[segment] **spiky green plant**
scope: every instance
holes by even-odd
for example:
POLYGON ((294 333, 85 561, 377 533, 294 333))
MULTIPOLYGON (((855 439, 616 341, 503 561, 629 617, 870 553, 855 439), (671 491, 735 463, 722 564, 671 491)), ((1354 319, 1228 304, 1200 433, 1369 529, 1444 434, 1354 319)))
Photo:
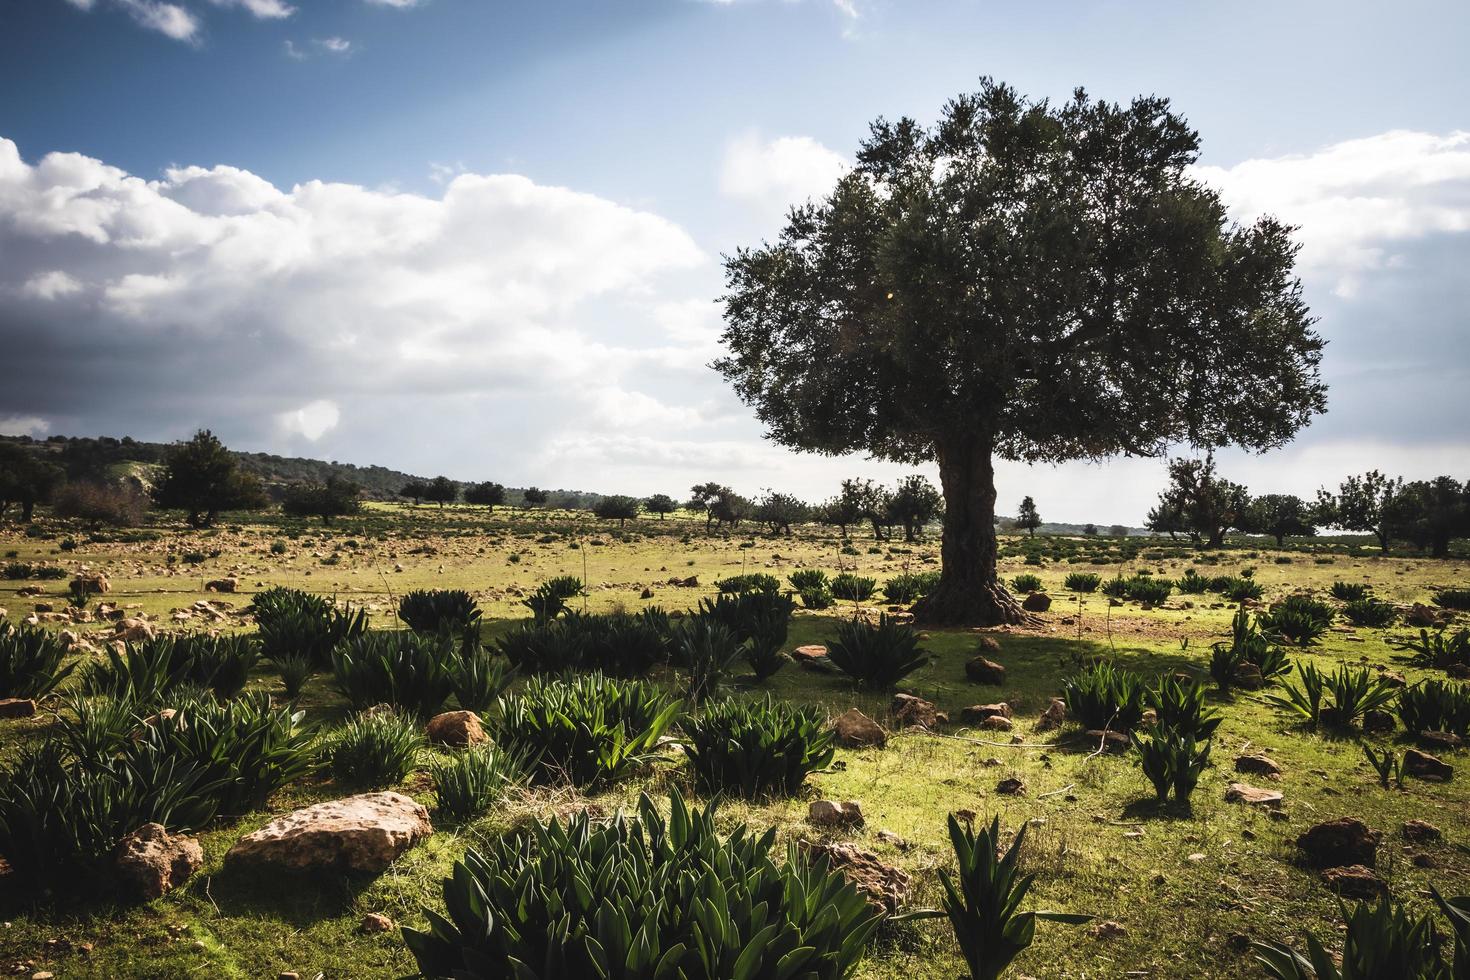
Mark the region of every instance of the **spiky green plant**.
POLYGON ((755 593, 777 594, 780 590, 780 580, 774 576, 764 573, 750 573, 727 577, 716 582, 717 591, 722 594, 741 594, 755 593))
POLYGON ((354 607, 339 608, 329 599, 295 590, 278 588, 257 594, 254 605, 262 656, 278 665, 285 659, 307 655, 317 670, 330 669, 331 653, 340 643, 363 634, 368 627, 366 611, 354 607))
POLYGON ((320 750, 326 767, 340 784, 353 788, 381 788, 401 784, 415 768, 425 741, 418 722, 390 711, 380 710, 355 716, 340 728, 326 737, 320 750))
POLYGON ((1435 603, 1443 608, 1461 611, 1470 611, 1470 588, 1447 588, 1438 590, 1432 598, 1435 603))
POLYGON ((1283 686, 1283 694, 1266 696, 1271 703, 1301 715, 1313 726, 1323 723, 1340 728, 1347 728, 1358 722, 1369 711, 1381 709, 1393 701, 1397 695, 1397 689, 1390 679, 1363 668, 1355 669, 1342 665, 1330 674, 1321 672, 1312 664, 1297 664, 1301 687, 1289 683, 1283 686))
POLYGON ((398 617, 408 628, 416 632, 437 633, 446 630, 456 635, 478 632, 482 614, 474 597, 465 590, 415 590, 407 593, 399 600, 398 617))
POLYGON ((1065 588, 1070 591, 1081 593, 1093 593, 1101 586, 1101 578, 1098 574, 1089 572, 1072 572, 1067 575, 1064 581, 1065 588))
POLYGON ((1179 803, 1187 802, 1194 789, 1203 770, 1208 763, 1211 746, 1210 739, 1197 740, 1191 735, 1160 726, 1144 731, 1132 731, 1130 737, 1136 759, 1145 776, 1153 785, 1158 803, 1166 802, 1171 790, 1179 803))
POLYGON ((1257 960, 1273 980, 1449 980, 1451 974, 1443 961, 1432 921, 1428 915, 1416 916, 1383 895, 1376 905, 1361 902, 1350 912, 1339 902, 1346 924, 1346 937, 1340 965, 1312 933, 1306 936, 1307 954, 1303 955, 1283 945, 1268 943, 1253 943, 1257 960))
POLYGON ((479 713, 487 711, 507 688, 514 676, 514 672, 503 658, 496 656, 492 650, 476 642, 463 649, 451 666, 451 681, 455 698, 461 708, 479 713))
POLYGON ((1248 577, 1241 576, 1237 577, 1226 576, 1212 581, 1212 591, 1217 591, 1225 598, 1235 602, 1243 602, 1247 600, 1260 600, 1264 593, 1264 589, 1259 583, 1248 577))
POLYGON ((940 575, 936 572, 923 572, 919 573, 904 573, 889 579, 884 586, 884 596, 891 604, 909 605, 926 595, 936 586, 940 575))
POLYGON ((834 597, 841 600, 856 602, 864 602, 870 600, 876 590, 877 582, 874 578, 860 576, 844 571, 833 578, 831 586, 831 592, 834 597))
POLYGON ((674 662, 688 674, 688 696, 694 703, 701 703, 715 696, 731 668, 744 649, 735 632, 716 619, 705 615, 696 615, 683 620, 674 631, 673 644, 674 662))
POLYGON ((1356 626, 1378 628, 1389 626, 1397 619, 1397 611, 1392 603, 1369 596, 1346 601, 1341 612, 1347 621, 1356 626))
POLYGON ((752 702, 726 700, 710 703, 699 715, 685 720, 682 725, 689 767, 697 785, 709 793, 728 793, 751 799, 772 796, 791 796, 798 792, 807 774, 828 767, 835 753, 835 737, 818 711, 768 699, 752 702))
POLYGON ((530 765, 523 756, 492 745, 484 744, 446 755, 436 756, 428 766, 434 787, 438 811, 445 816, 457 820, 469 820, 485 812, 511 788, 527 779, 530 765))
POLYGON ((1464 737, 1470 736, 1470 684, 1452 683, 1436 680, 1426 680, 1398 690, 1397 713, 1406 730, 1412 733, 1427 731, 1445 731, 1464 737))
POLYGON ((799 593, 804 593, 810 590, 816 590, 826 592, 830 591, 830 581, 826 572, 819 569, 800 569, 788 575, 788 580, 793 589, 799 593))
POLYGON ((1470 629, 1463 629, 1451 635, 1442 628, 1431 634, 1429 630, 1421 628, 1418 639, 1411 639, 1395 645, 1399 649, 1410 651, 1413 655, 1410 659, 1415 666, 1443 669, 1470 667, 1470 629))
POLYGON ((1146 685, 1138 675, 1107 663, 1099 663, 1068 678, 1063 684, 1063 696, 1070 715, 1076 718, 1089 730, 1108 729, 1114 731, 1127 731, 1139 725, 1145 706, 1146 685))
POLYGON ((1191 680, 1181 680, 1171 675, 1160 677, 1156 685, 1145 690, 1145 703, 1156 712, 1155 727, 1167 729, 1201 741, 1210 739, 1222 721, 1220 714, 1206 704, 1205 688, 1191 680))
POLYGON ((456 643, 446 634, 420 634, 409 631, 374 631, 344 642, 332 655, 333 686, 358 711, 380 704, 388 704, 397 711, 423 719, 437 713, 454 691, 456 662, 461 658, 456 643))
POLYGON ((675 791, 667 820, 646 795, 639 799, 637 817, 596 824, 584 810, 563 823, 556 819, 492 841, 484 853, 471 849, 442 886, 447 915, 428 909, 428 930, 404 929, 404 937, 423 977, 500 976, 529 980, 600 976, 609 980, 779 980, 798 977, 814 980, 839 980, 855 972, 866 944, 883 917, 842 875, 791 846, 783 864, 771 860, 775 829, 756 835, 742 824, 723 840, 715 830, 713 804, 704 810, 690 809, 675 791))
POLYGON ((1044 911, 1020 911, 1020 907, 1034 880, 1034 875, 1022 875, 1018 867, 1027 828, 1023 823, 1002 856, 999 817, 976 833, 952 814, 948 818, 949 835, 958 866, 954 877, 944 868, 939 873, 944 893, 943 914, 948 918, 972 980, 997 980, 1016 957, 1033 943, 1037 920, 1077 925, 1091 920, 1090 915, 1044 911))
POLYGON ((1371 588, 1367 583, 1355 582, 1334 581, 1330 587, 1330 595, 1334 598, 1344 602, 1351 602, 1368 598, 1371 594, 1371 588))
POLYGON ((1372 745, 1365 742, 1361 746, 1366 759, 1377 775, 1382 788, 1387 789, 1393 786, 1402 789, 1404 782, 1403 758, 1390 748, 1380 751, 1376 750, 1372 745))
POLYGON ((1039 576, 1029 573, 1024 573, 1016 576, 1012 581, 1012 590, 1019 594, 1041 591, 1042 587, 1042 581, 1039 576))
POLYGON ((1333 621, 1334 612, 1331 606, 1308 595, 1294 594, 1272 605, 1269 611, 1259 616, 1257 622, 1262 632, 1269 636, 1277 637, 1283 642, 1303 647, 1313 644, 1325 634, 1333 621))
POLYGON ((919 634, 910 626, 895 621, 881 613, 877 625, 855 618, 838 623, 836 638, 828 645, 828 659, 859 687, 876 690, 889 689, 929 661, 929 655, 920 648, 919 634))
POLYGON ((0 620, 0 698, 40 698, 54 690, 73 672, 74 664, 62 665, 67 653, 66 646, 54 635, 44 630, 24 625, 17 627, 0 620))

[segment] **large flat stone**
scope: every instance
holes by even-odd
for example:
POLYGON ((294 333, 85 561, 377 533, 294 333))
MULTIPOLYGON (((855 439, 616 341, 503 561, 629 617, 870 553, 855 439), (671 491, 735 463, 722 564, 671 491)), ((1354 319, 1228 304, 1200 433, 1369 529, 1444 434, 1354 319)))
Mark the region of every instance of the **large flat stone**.
POLYGON ((433 832, 427 810, 407 796, 391 792, 363 794, 318 804, 288 813, 236 842, 225 857, 229 862, 273 867, 290 870, 322 869, 374 873, 383 871, 396 857, 433 832))

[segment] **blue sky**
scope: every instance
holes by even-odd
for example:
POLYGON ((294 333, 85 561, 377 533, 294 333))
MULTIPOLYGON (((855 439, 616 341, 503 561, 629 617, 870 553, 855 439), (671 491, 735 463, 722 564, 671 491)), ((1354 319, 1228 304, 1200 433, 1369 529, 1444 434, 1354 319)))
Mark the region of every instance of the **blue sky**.
MULTIPOLYGON (((1258 489, 1309 493, 1318 483, 1376 465, 1416 476, 1468 468, 1464 261, 1470 257, 1470 71, 1463 65, 1470 18, 1463 4, 1058 2, 1027 4, 874 0, 644 0, 524 3, 459 0, 8 0, 0 9, 0 141, 0 242, 0 339, 19 372, 0 392, 0 430, 176 437, 207 424, 241 447, 380 463, 465 477, 648 494, 715 477, 751 492, 775 486, 817 499, 852 472, 892 479, 898 469, 865 461, 804 459, 761 443, 759 428, 705 364, 718 331, 719 255, 775 233, 785 203, 822 191, 878 115, 932 118, 942 102, 989 73, 1032 95, 1063 98, 1078 84, 1107 99, 1164 93, 1203 134, 1203 170, 1244 218, 1267 209, 1302 225, 1304 283, 1327 339, 1331 411, 1292 447, 1264 458, 1230 458, 1235 475, 1258 489), (448 418, 482 436, 467 453, 422 435, 448 418)), ((1160 461, 1122 461, 1105 466, 1000 469, 1001 502, 1032 492, 1048 518, 1137 523, 1161 479, 1160 461)))

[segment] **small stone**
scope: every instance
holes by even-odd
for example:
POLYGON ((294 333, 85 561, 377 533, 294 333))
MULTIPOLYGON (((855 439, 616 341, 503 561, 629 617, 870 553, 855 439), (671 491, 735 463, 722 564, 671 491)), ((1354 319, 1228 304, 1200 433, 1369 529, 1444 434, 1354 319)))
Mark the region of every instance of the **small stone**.
POLYGON ((32 717, 36 714, 36 705, 34 699, 22 698, 6 698, 0 700, 0 719, 16 719, 32 717))
POLYGON ((1005 685, 1006 668, 1002 665, 990 660, 983 656, 976 656, 965 664, 966 675, 972 682, 998 686, 1005 685))
POLYGON ((840 745, 847 748, 875 747, 880 748, 886 745, 886 733, 875 721, 854 706, 833 722, 832 728, 840 745))
POLYGON ((1304 851, 1310 865, 1319 868, 1359 865, 1373 867, 1376 863, 1376 851, 1381 835, 1356 818, 1344 817, 1314 825, 1297 838, 1297 846, 1304 851))
POLYGON ((1005 795, 1024 795, 1025 789, 1025 785, 1021 779, 1014 777, 1009 777, 998 782, 996 786, 996 792, 1005 795))
POLYGON ((1011 719, 1002 715, 993 715, 984 719, 979 723, 978 727, 985 730, 996 731, 1010 731, 1013 727, 1013 723, 1011 719))
POLYGON ((910 890, 912 877, 906 872, 883 862, 873 853, 846 842, 821 844, 803 841, 798 845, 802 851, 814 857, 825 858, 830 868, 841 873, 864 897, 868 903, 880 911, 891 915, 896 913, 910 890))
POLYGON ((1127 935, 1127 929, 1122 924, 1112 920, 1105 920, 1093 924, 1089 929, 1089 933, 1094 939, 1107 940, 1123 937, 1127 935))
POLYGON ((1394 731, 1396 724, 1395 719, 1390 712, 1380 709, 1373 709, 1365 712, 1362 721, 1362 727, 1365 732, 1381 733, 1394 731))
POLYGON ((1361 865, 1348 865, 1325 868, 1321 873, 1320 877, 1323 884, 1330 890, 1344 897, 1365 900, 1373 899, 1388 892, 1388 885, 1369 868, 1361 865))
POLYGON ((430 719, 426 727, 426 738, 432 743, 456 747, 467 747, 488 741, 488 737, 483 730, 480 719, 475 712, 462 710, 441 713, 430 719))
POLYGON ((900 693, 895 695, 891 707, 895 720, 901 725, 907 727, 917 727, 932 730, 940 724, 941 713, 937 711, 934 703, 910 694, 900 693))
POLYGON ((1446 782, 1451 780, 1453 773, 1453 767, 1431 754, 1415 749, 1407 749, 1403 759, 1404 770, 1407 774, 1427 781, 1446 782))
POLYGON ((814 644, 797 647, 792 651, 791 656, 798 666, 808 669, 823 672, 831 672, 833 668, 827 656, 827 647, 814 644))
POLYGON ((1437 751, 1458 749, 1464 744, 1460 736, 1452 732, 1442 731, 1423 731, 1416 734, 1416 741, 1424 748, 1437 751))
POLYGON ((1264 755, 1257 754, 1239 756, 1235 760, 1235 771, 1244 774, 1265 776, 1269 778, 1279 778, 1282 773, 1280 766, 1273 760, 1264 755))
POLYGON ((388 916, 378 913, 367 913, 362 917, 358 928, 359 932, 370 934, 390 932, 395 928, 394 922, 388 916))
POLYGON ((1004 702, 999 703, 971 705, 961 710, 961 720, 968 723, 977 724, 992 716, 1001 716, 1008 719, 1012 717, 1012 710, 1008 704, 1004 702))
POLYGON ((1255 787, 1242 783, 1231 783, 1225 794, 1225 801, 1242 803, 1247 805, 1274 808, 1280 806, 1283 800, 1283 794, 1278 791, 1268 790, 1255 787))
POLYGON ((1110 730, 1087 730, 1084 734, 1084 738, 1095 745, 1103 745, 1104 751, 1113 752, 1127 752, 1131 746, 1131 742, 1127 736, 1120 732, 1110 730))
POLYGON ((859 803, 855 801, 836 801, 823 799, 814 801, 809 806, 808 821, 815 826, 834 827, 861 827, 865 822, 859 803))
POLYGON ((203 863, 203 851, 197 840, 183 835, 170 835, 162 824, 150 823, 142 826, 123 839, 118 848, 116 864, 120 876, 136 894, 146 900, 158 898, 185 882, 203 863))
POLYGON ((226 854, 227 862, 246 863, 283 870, 325 870, 380 873, 399 855, 433 832, 426 808, 402 794, 378 791, 312 805, 278 817, 261 829, 240 838, 226 854))
POLYGON ((1065 700, 1053 696, 1048 706, 1042 713, 1036 727, 1037 731, 1048 731, 1062 727, 1066 720, 1067 713, 1065 700))
POLYGON ((1049 595, 1043 592, 1030 592, 1022 603, 1022 609, 1028 612, 1045 612, 1049 610, 1052 601, 1049 595))
POLYGON ((1246 690, 1258 690, 1265 687, 1266 681, 1258 666, 1251 663, 1241 663, 1234 672, 1233 681, 1234 685, 1246 690))
POLYGON ((1436 842, 1442 839, 1442 831, 1437 827, 1424 821, 1416 819, 1411 819, 1403 823, 1402 830, 1403 836, 1409 841, 1417 843, 1436 842))

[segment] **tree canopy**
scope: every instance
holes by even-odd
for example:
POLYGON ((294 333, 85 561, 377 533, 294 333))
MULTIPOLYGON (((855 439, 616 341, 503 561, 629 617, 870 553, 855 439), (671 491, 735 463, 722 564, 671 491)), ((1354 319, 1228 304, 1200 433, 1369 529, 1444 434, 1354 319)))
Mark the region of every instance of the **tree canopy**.
POLYGON ((1389 534, 1384 520, 1392 507, 1392 502, 1403 486, 1402 478, 1391 478, 1376 470, 1371 470, 1361 476, 1350 476, 1341 483, 1336 495, 1323 488, 1318 490, 1318 503, 1324 523, 1348 530, 1375 534, 1382 551, 1387 552, 1389 545, 1389 534))
POLYGON ((1423 550, 1429 550, 1434 557, 1447 557, 1452 538, 1470 536, 1470 487, 1448 476, 1441 476, 1429 481, 1412 481, 1402 485, 1384 508, 1383 521, 1387 536, 1400 538, 1423 550))
POLYGON ((11 442, 0 442, 0 519, 12 503, 20 504, 22 521, 31 522, 36 504, 48 502, 54 493, 65 481, 65 472, 61 467, 39 458, 25 447, 11 442))
POLYGON ((1319 519, 1318 510, 1297 496, 1286 494, 1267 494, 1251 499, 1245 511, 1241 527, 1248 532, 1268 534, 1275 538, 1279 547, 1287 536, 1314 536, 1319 519))
POLYGON ((648 497, 643 503, 644 509, 652 513, 657 513, 662 520, 667 514, 677 511, 679 507, 678 503, 668 494, 659 493, 648 497))
POLYGON ((1010 87, 983 80, 979 91, 950 100, 931 128, 909 119, 875 121, 852 169, 824 200, 794 207, 777 241, 741 250, 726 260, 724 355, 715 365, 783 446, 825 454, 861 453, 907 463, 938 462, 946 502, 941 580, 915 611, 930 621, 999 622, 1023 618, 1015 601, 996 580, 994 457, 1044 463, 1127 454, 1161 455, 1170 443, 1264 449, 1281 445, 1326 406, 1318 371, 1322 348, 1295 277, 1292 229, 1272 218, 1232 225, 1217 192, 1187 173, 1198 155, 1199 137, 1163 98, 1141 97, 1126 106, 1094 100, 1080 90, 1064 105, 1026 99, 1010 87))
POLYGON ((491 507, 504 504, 506 497, 506 487, 496 482, 487 481, 479 483, 470 484, 465 487, 463 496, 466 503, 491 507))
POLYGON ((191 439, 177 443, 165 453, 163 474, 153 488, 153 499, 159 507, 184 510, 190 526, 199 527, 210 525, 221 511, 258 509, 267 505, 268 501, 259 480, 240 469, 236 458, 210 430, 199 430, 191 439))
POLYGON ((330 476, 326 481, 296 484, 287 488, 282 503, 282 509, 288 515, 300 517, 319 517, 324 525, 330 524, 334 517, 356 514, 361 510, 361 487, 355 483, 330 476))
POLYGON ((592 507, 594 515, 603 519, 617 519, 621 528, 628 519, 636 519, 642 507, 642 503, 638 498, 622 495, 602 496, 592 507))
POLYGON ((1016 527, 1026 529, 1030 535, 1034 537, 1035 529, 1042 525, 1042 520, 1033 498, 1027 494, 1021 502, 1016 522, 1016 527))

